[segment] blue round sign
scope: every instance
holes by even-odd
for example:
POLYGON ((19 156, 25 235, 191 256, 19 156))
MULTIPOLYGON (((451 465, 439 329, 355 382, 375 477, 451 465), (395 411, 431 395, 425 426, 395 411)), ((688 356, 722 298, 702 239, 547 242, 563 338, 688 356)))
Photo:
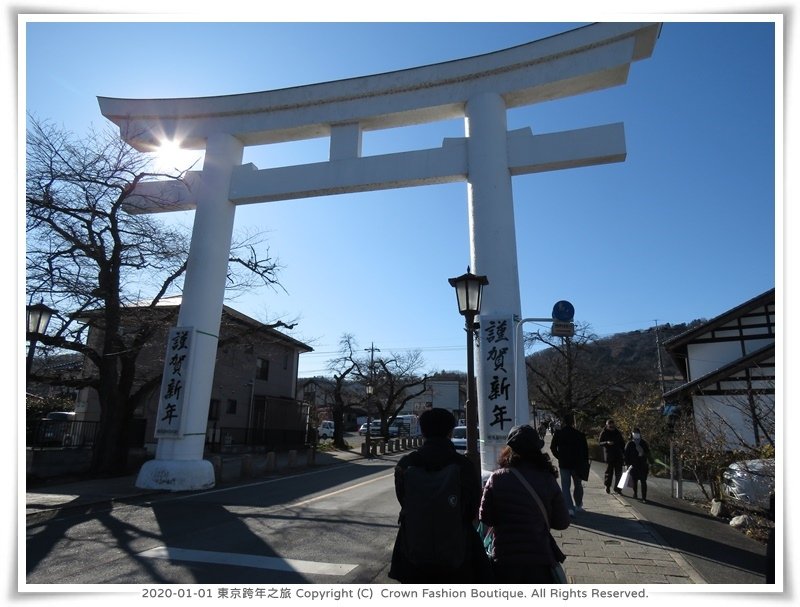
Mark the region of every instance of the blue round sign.
POLYGON ((552 319, 563 322, 571 322, 574 317, 574 306, 569 302, 565 300, 561 300, 554 305, 552 313, 552 319))

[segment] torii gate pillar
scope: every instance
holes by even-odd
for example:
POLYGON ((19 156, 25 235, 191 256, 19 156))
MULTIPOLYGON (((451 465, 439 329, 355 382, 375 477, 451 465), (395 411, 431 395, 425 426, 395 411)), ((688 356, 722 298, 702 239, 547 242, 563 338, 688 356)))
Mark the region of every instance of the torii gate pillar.
MULTIPOLYGON (((219 133, 208 137, 201 186, 197 192, 197 201, 182 300, 177 326, 193 328, 193 349, 191 359, 191 385, 184 386, 187 394, 204 395, 205 402, 211 395, 233 228, 236 208, 229 200, 230 181, 234 168, 242 164, 243 146, 239 139, 227 134, 219 133)), ((158 440, 155 459, 147 461, 140 470, 136 483, 138 487, 176 490, 209 488, 215 485, 215 473, 210 461, 202 459, 206 437, 208 407, 195 407, 193 414, 184 417, 181 437, 162 436, 158 440)))
MULTIPOLYGON (((466 105, 468 166, 468 199, 471 264, 475 273, 489 277, 489 284, 484 287, 479 323, 481 336, 485 336, 489 323, 506 322, 513 328, 515 318, 521 318, 521 306, 512 185, 508 157, 506 104, 499 94, 483 93, 470 99, 466 105)), ((484 397, 479 399, 480 458, 483 469, 490 469, 497 460, 498 450, 504 443, 504 436, 512 425, 530 423, 527 401, 527 384, 523 344, 515 338, 516 332, 510 329, 507 333, 511 350, 502 365, 515 365, 515 370, 505 369, 507 377, 514 378, 505 393, 500 390, 492 391, 491 382, 502 381, 500 367, 491 363, 498 358, 488 359, 493 345, 482 337, 477 353, 477 392, 484 397), (497 394, 496 402, 485 402, 488 394, 497 394), (496 406, 500 416, 493 415, 496 406), (500 423, 491 425, 498 418, 500 423)))

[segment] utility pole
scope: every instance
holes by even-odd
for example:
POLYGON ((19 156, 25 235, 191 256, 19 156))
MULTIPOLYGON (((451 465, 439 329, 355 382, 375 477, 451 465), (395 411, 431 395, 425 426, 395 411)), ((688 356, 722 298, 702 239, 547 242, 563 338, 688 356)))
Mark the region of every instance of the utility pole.
POLYGON ((372 342, 370 348, 365 348, 365 351, 369 351, 371 355, 370 364, 370 372, 372 375, 372 371, 374 362, 374 352, 378 352, 382 351, 378 348, 374 348, 374 342, 372 342))
MULTIPOLYGON (((680 461, 676 461, 674 450, 674 443, 670 435, 670 450, 669 454, 670 462, 670 471, 671 495, 678 499, 682 499, 683 495, 682 488, 682 476, 681 472, 680 461)), ((663 399, 665 391, 665 385, 661 349, 659 326, 656 318, 655 322, 657 352, 659 371, 659 379, 662 397, 662 414, 663 408, 666 404, 663 399)))
POLYGON ((665 392, 665 386, 662 360, 660 338, 658 321, 656 318, 655 322, 656 338, 657 352, 659 372, 659 378, 662 396, 665 392))
POLYGON ((366 351, 370 352, 370 364, 369 368, 370 372, 370 385, 374 391, 374 353, 382 351, 378 348, 375 348, 373 341, 370 348, 365 348, 365 352, 366 351))

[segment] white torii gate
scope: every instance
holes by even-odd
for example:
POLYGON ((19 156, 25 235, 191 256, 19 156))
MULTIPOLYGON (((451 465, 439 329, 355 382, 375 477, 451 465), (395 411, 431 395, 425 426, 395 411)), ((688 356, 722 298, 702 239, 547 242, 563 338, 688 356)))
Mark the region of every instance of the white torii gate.
POLYGON ((515 175, 622 161, 627 157, 622 123, 533 136, 530 128, 507 132, 506 109, 625 84, 631 63, 651 56, 660 30, 660 23, 598 23, 502 51, 400 71, 279 90, 214 97, 174 99, 130 99, 98 98, 102 114, 119 126, 122 138, 139 151, 152 151, 168 139, 188 149, 206 149, 203 170, 187 173, 183 182, 141 182, 128 210, 145 213, 196 209, 181 310, 168 344, 156 435, 159 439, 155 459, 147 462, 138 473, 137 487, 174 490, 203 489, 215 485, 213 466, 202 457, 236 205, 467 180, 470 239, 470 265, 475 273, 489 276, 480 317, 482 354, 476 361, 482 463, 493 462, 510 426, 530 421, 523 348, 512 327, 521 314, 511 177, 515 175), (465 137, 445 140, 439 148, 366 157, 361 156, 361 134, 366 131, 442 120, 465 116, 465 137), (330 156, 327 162, 267 169, 242 164, 244 146, 299 140, 330 136, 330 156), (508 357, 484 355, 505 339, 508 357))

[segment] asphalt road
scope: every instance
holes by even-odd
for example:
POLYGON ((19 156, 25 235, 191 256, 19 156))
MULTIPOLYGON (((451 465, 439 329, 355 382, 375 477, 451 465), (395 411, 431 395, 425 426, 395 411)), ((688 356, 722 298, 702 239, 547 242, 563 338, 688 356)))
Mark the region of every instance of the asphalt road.
POLYGON ((398 508, 393 487, 393 460, 359 460, 349 463, 232 487, 176 496, 164 495, 146 502, 78 513, 27 527, 26 570, 28 584, 173 584, 388 583, 386 576, 395 534, 398 508))

